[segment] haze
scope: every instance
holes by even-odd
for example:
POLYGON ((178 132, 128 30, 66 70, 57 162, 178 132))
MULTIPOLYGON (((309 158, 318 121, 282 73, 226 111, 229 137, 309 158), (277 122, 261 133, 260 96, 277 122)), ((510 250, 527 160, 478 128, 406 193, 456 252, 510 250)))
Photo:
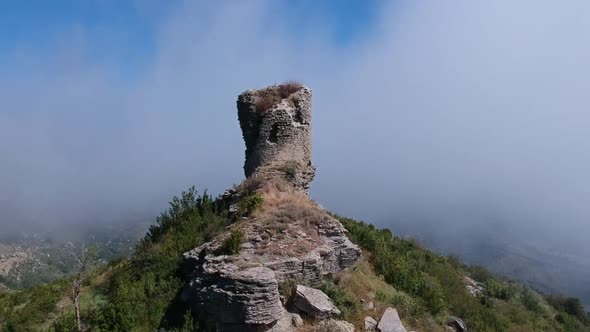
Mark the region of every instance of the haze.
MULTIPOLYGON (((314 98, 314 158, 319 174, 312 185, 312 197, 331 210, 419 237, 438 232, 451 242, 460 243, 476 232, 492 232, 508 240, 530 243, 579 258, 590 255, 590 203, 590 145, 588 137, 590 101, 590 3, 582 0, 559 2, 546 0, 494 1, 429 1, 371 2, 352 32, 342 31, 343 23, 329 14, 333 8, 310 1, 294 6, 267 1, 223 2, 214 5, 179 2, 164 6, 149 2, 134 3, 136 14, 149 27, 151 42, 138 52, 136 35, 103 22, 90 26, 65 22, 48 40, 17 39, 0 50, 0 79, 0 226, 7 231, 26 227, 53 228, 60 225, 126 221, 152 217, 165 206, 170 197, 193 184, 217 194, 242 179, 244 148, 235 108, 236 97, 241 91, 293 79, 312 87, 314 98)), ((112 2, 105 1, 96 6, 107 16, 112 2)))

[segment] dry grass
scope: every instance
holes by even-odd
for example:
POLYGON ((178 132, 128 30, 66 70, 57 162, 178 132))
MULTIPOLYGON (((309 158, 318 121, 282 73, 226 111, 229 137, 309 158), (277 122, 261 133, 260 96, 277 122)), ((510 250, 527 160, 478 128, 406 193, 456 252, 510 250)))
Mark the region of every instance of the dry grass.
POLYGON ((411 305, 413 298, 405 293, 396 289, 384 281, 382 277, 376 275, 369 261, 370 257, 365 251, 361 260, 351 269, 335 276, 338 286, 343 288, 352 294, 360 302, 362 298, 367 302, 373 302, 374 306, 374 310, 366 310, 361 307, 349 320, 352 323, 358 328, 364 327, 364 316, 370 316, 379 321, 379 319, 387 307, 393 307, 397 309, 403 322, 405 327, 409 330, 441 332, 445 330, 431 317, 425 316, 418 318, 414 317, 410 317, 411 305))
POLYGON ((268 181, 264 176, 259 175, 255 175, 248 178, 243 181, 239 184, 234 186, 234 189, 239 192, 256 192, 264 186, 268 181))
POLYGON ((284 99, 288 97, 292 94, 302 89, 303 88, 303 84, 299 82, 290 80, 292 81, 287 81, 282 84, 278 85, 277 90, 278 93, 281 98, 284 99))
POLYGON ((273 222, 295 224, 301 226, 306 230, 312 230, 317 234, 317 225, 323 220, 329 217, 319 206, 312 201, 303 193, 295 191, 280 191, 273 188, 266 188, 262 193, 264 204, 256 214, 259 218, 271 218, 273 222))
POLYGON ((258 95, 255 103, 255 107, 257 112, 261 112, 269 110, 273 106, 279 103, 284 99, 288 98, 294 93, 302 89, 304 87, 301 83, 294 81, 288 81, 284 83, 277 86, 261 90, 258 91, 258 95))
POLYGON ((331 218, 303 193, 294 190, 292 186, 288 186, 287 190, 278 190, 282 185, 280 181, 263 186, 259 191, 263 198, 263 205, 252 214, 253 221, 251 225, 258 233, 267 234, 262 238, 265 245, 263 249, 264 253, 280 256, 290 255, 297 256, 304 255, 316 248, 320 241, 318 225, 324 218, 331 218))

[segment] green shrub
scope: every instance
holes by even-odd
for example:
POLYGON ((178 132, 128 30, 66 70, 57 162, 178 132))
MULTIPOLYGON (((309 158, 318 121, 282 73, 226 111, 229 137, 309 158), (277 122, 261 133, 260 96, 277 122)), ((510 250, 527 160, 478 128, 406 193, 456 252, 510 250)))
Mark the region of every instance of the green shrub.
POLYGON ((288 300, 292 297, 294 291, 297 284, 296 282, 292 280, 288 280, 279 284, 279 294, 288 300))
POLYGON ((263 202, 263 198, 261 194, 256 192, 251 192, 253 193, 248 193, 243 197, 239 203, 239 215, 250 215, 260 207, 262 206, 263 202))
POLYGON ((488 279, 486 282, 486 286, 487 294, 492 297, 504 300, 506 301, 510 299, 515 295, 516 291, 514 287, 509 284, 507 284, 497 281, 494 279, 488 279))
POLYGON ((349 293, 343 288, 336 286, 333 281, 329 280, 324 280, 321 284, 319 288, 321 290, 333 300, 337 308, 341 311, 343 319, 348 319, 355 313, 360 309, 353 295, 349 293))
POLYGON ((222 253, 229 255, 233 255, 238 253, 241 245, 243 243, 244 237, 243 230, 237 229, 231 232, 229 237, 226 238, 223 242, 221 248, 222 253))
POLYGON ((120 261, 113 269, 105 293, 107 304, 92 314, 91 326, 97 330, 112 331, 144 331, 162 329, 177 330, 188 324, 185 320, 188 307, 180 300, 179 295, 184 283, 181 267, 181 258, 183 253, 209 240, 221 232, 228 224, 225 207, 206 193, 198 195, 194 187, 171 200, 169 209, 157 218, 157 224, 151 227, 145 238, 138 243, 135 253, 131 258, 120 261))
MULTIPOLYGON (((335 215, 347 229, 349 238, 369 253, 370 262, 377 274, 381 275, 386 282, 409 295, 409 299, 402 296, 385 300, 383 294, 376 294, 376 299, 400 309, 403 318, 418 321, 427 315, 438 317, 449 314, 462 318, 471 331, 577 331, 588 330, 584 322, 565 312, 565 302, 555 306, 564 308, 560 318, 564 323, 555 322, 545 313, 537 295, 524 287, 518 302, 513 299, 519 289, 495 279, 486 269, 479 267, 465 267, 458 259, 445 257, 429 251, 413 241, 396 237, 387 229, 377 229, 372 225, 335 215), (463 276, 468 273, 476 280, 486 283, 489 287, 490 296, 475 297, 468 293, 463 276)), ((579 306, 571 300, 570 311, 579 312, 579 306)))
POLYGON ((522 291, 521 296, 521 300, 526 309, 535 313, 539 313, 543 310, 539 303, 539 300, 535 294, 525 286, 522 291))
POLYGON ((470 266, 468 269, 470 275, 472 279, 477 280, 475 281, 486 283, 489 279, 493 278, 493 275, 485 268, 481 266, 476 265, 474 266, 470 266))

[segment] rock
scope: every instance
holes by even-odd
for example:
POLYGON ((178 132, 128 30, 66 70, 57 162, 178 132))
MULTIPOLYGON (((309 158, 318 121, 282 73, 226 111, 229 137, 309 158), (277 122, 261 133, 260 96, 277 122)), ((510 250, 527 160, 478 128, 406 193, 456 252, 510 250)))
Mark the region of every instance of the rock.
POLYGON ((455 330, 455 331, 460 332, 467 332, 467 328, 466 325, 463 320, 459 318, 454 316, 450 316, 447 320, 447 325, 455 330))
POLYGON ((324 319, 332 316, 336 316, 340 315, 340 311, 336 307, 330 298, 320 290, 300 285, 297 285, 293 301, 295 308, 315 318, 324 319))
POLYGON ((484 284, 476 281, 468 276, 464 276, 464 280, 466 284, 466 287, 469 292, 472 296, 476 297, 483 294, 485 290, 484 284))
MULTIPOLYGON (((193 312, 197 313, 198 319, 204 321, 212 326, 218 325, 220 331, 228 331, 239 326, 268 326, 274 324, 280 319, 284 312, 279 296, 278 285, 272 270, 264 267, 255 267, 240 269, 235 265, 225 262, 221 256, 216 259, 194 262, 194 270, 191 274, 191 279, 183 292, 182 297, 193 306, 193 312)), ((197 260, 206 248, 202 246, 194 250, 193 256, 185 254, 185 260, 197 260)))
POLYGON ((377 328, 378 322, 373 318, 369 316, 366 316, 364 320, 364 327, 365 331, 373 331, 377 328))
POLYGON ((354 332, 355 330, 353 324, 343 321, 330 319, 328 320, 324 320, 317 324, 314 330, 316 332, 354 332))
POLYGON ((288 180, 298 189, 306 192, 315 175, 315 168, 312 163, 311 154, 311 90, 303 85, 292 85, 294 91, 283 92, 285 86, 275 85, 263 89, 246 91, 239 95, 237 102, 238 116, 246 147, 246 157, 244 168, 246 178, 255 175, 264 175, 279 176, 288 180))
MULTIPOLYGON (((256 332, 260 331, 269 332, 296 332, 296 327, 293 322, 293 317, 298 314, 293 314, 285 312, 277 322, 269 328, 249 329, 238 329, 234 332, 251 332, 249 331, 256 332)), ((233 332, 235 331, 230 331, 233 332)))
POLYGON ((296 327, 301 327, 303 324, 304 323, 303 320, 299 314, 292 314, 292 324, 296 327))
POLYGON ((379 322, 378 327, 377 325, 377 330, 381 332, 407 332, 402 323, 400 319, 396 309, 389 307, 385 311, 379 322))
POLYGON ((363 303, 363 309, 367 311, 370 311, 374 309, 374 305, 372 301, 371 302, 365 303, 363 303))

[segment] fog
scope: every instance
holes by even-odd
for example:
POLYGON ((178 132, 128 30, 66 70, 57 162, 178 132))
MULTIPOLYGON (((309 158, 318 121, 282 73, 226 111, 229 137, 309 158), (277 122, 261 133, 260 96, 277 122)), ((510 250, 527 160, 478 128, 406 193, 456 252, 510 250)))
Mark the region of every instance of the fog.
POLYGON ((150 56, 115 65, 109 59, 127 46, 124 34, 107 29, 88 31, 78 25, 64 31, 42 49, 22 43, 1 57, 5 74, 0 76, 0 225, 4 230, 108 222, 125 222, 155 216, 173 195, 193 185, 217 194, 241 180, 244 150, 235 107, 236 95, 245 90, 296 78, 312 88, 314 100, 313 145, 317 176, 312 186, 312 197, 330 210, 418 236, 439 232, 450 242, 459 243, 475 233, 490 232, 509 240, 537 244, 566 254, 589 255, 590 177, 589 100, 590 71, 590 2, 579 0, 560 2, 546 0, 496 1, 381 1, 374 21, 346 43, 334 41, 334 23, 318 14, 312 2, 304 2, 297 11, 270 1, 198 5, 193 2, 179 3, 162 11, 140 2, 137 9, 153 23, 154 45, 150 56))

